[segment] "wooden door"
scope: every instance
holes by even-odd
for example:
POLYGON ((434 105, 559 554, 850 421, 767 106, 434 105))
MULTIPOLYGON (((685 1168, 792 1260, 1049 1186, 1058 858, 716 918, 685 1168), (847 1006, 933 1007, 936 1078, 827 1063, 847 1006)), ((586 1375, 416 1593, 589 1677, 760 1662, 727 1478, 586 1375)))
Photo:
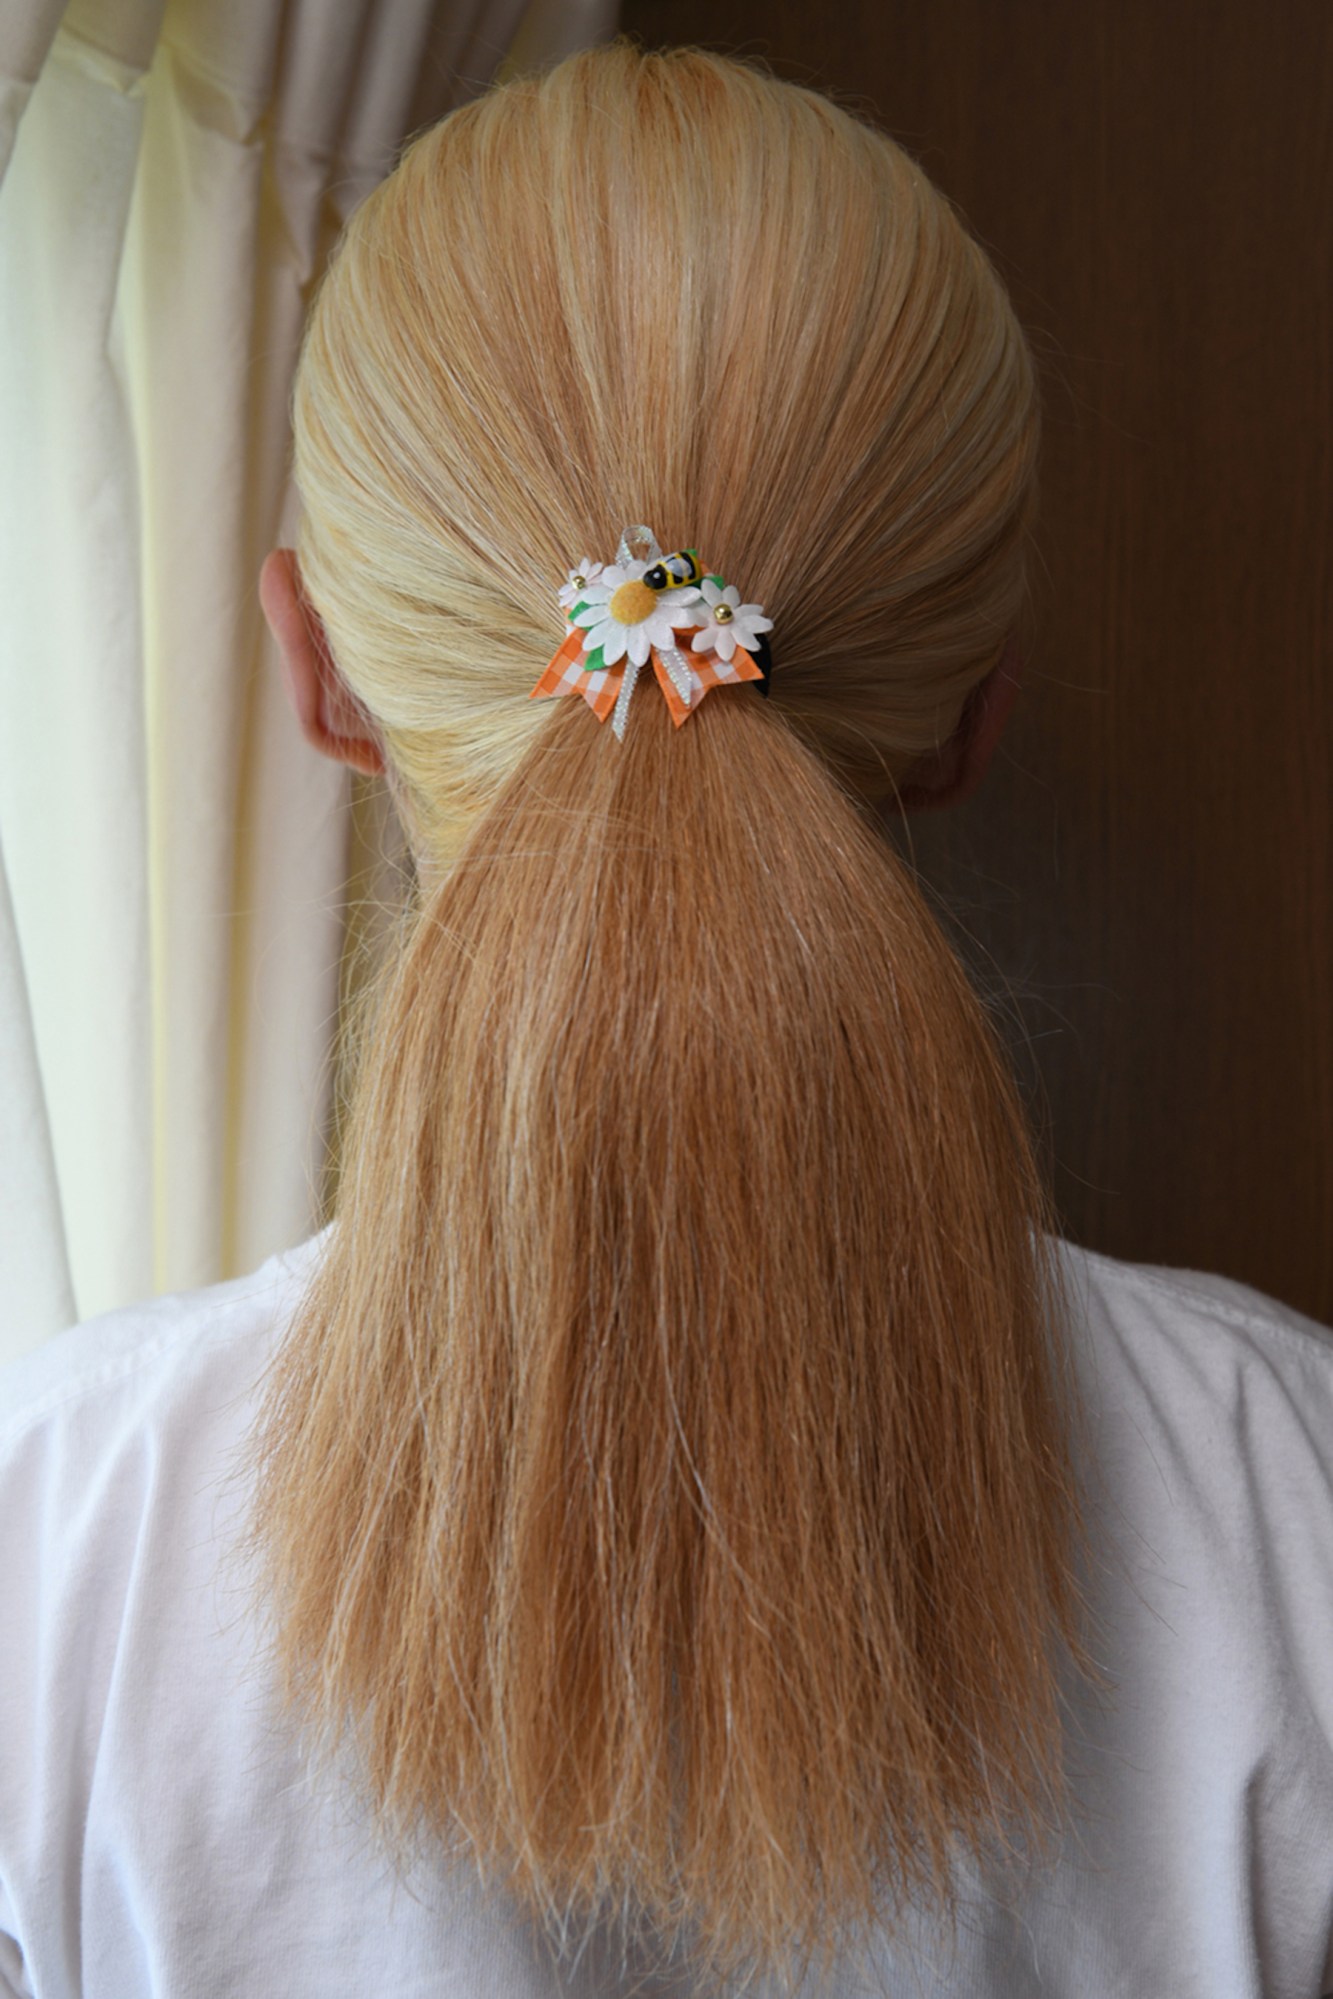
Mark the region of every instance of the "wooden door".
POLYGON ((1045 380, 1044 508, 1025 692, 984 792, 959 811, 914 820, 910 835, 924 876, 947 901, 979 979, 1009 988, 1008 1024, 1047 1144, 1065 1232, 1117 1256, 1222 1271, 1333 1322, 1333 732, 1329 674, 1333 561, 1333 12, 1319 0, 1190 6, 1131 0, 1009 5, 977 0, 813 8, 786 0, 624 0, 623 25, 648 44, 697 42, 749 56, 877 118, 958 204, 1009 284, 1045 380))

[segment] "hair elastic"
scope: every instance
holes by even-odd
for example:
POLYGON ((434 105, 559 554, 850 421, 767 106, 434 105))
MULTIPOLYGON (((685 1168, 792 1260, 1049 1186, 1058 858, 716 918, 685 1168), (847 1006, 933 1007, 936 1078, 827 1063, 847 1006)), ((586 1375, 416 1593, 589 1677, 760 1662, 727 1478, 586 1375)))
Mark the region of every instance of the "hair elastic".
POLYGON ((611 715, 614 734, 623 741, 630 701, 641 670, 650 660, 677 728, 685 721, 712 686, 753 680, 767 696, 770 664, 766 635, 773 627, 760 605, 742 602, 739 590, 718 575, 704 573, 693 549, 664 554, 651 530, 641 525, 624 528, 615 562, 606 566, 586 558, 571 569, 558 597, 571 628, 531 692, 531 698, 572 693, 582 695, 601 722, 611 715), (692 633, 688 652, 680 649, 677 638, 692 633))

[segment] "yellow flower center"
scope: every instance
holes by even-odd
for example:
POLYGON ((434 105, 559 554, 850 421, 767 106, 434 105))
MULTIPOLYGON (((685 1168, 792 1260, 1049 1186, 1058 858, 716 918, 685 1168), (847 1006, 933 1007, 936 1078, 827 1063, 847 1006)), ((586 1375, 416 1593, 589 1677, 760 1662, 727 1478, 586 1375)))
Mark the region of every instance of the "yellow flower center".
POLYGON ((612 618, 624 625, 634 625, 642 622, 650 616, 656 607, 657 597, 651 588, 641 580, 632 580, 624 583, 617 588, 609 601, 608 609, 612 618))
POLYGON ((731 622, 734 616, 734 610, 728 603, 722 602, 715 607, 713 613, 715 621, 719 624, 725 624, 731 622))

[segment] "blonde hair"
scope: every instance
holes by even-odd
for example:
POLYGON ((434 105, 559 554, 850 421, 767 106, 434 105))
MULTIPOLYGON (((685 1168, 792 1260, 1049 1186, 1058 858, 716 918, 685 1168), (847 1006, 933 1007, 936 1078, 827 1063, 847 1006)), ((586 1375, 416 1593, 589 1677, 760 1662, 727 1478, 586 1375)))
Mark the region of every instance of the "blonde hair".
POLYGON ((1074 1484, 1048 1210, 1020 1104, 985 1013, 915 886, 865 810, 950 730, 1021 608, 1038 418, 1029 351, 989 261, 906 153, 820 96, 697 50, 645 54, 622 41, 491 93, 421 136, 346 229, 308 326, 295 401, 303 576, 346 680, 384 729, 427 883, 380 990, 355 1081, 336 1227, 275 1364, 254 1441, 252 1529, 285 1697, 314 1741, 352 1740, 378 1823, 396 1852, 421 1835, 474 1860, 541 1921, 636 1911, 669 1951, 685 1940, 716 1980, 830 1963, 913 1895, 948 1903, 956 1855, 1046 1839, 1061 1813, 1060 1670, 1079 1651, 1074 1484), (677 732, 652 681, 640 684, 623 744, 578 701, 526 699, 564 629, 554 590, 579 555, 611 556, 623 523, 642 520, 741 584, 775 618, 773 697, 718 688, 677 732))

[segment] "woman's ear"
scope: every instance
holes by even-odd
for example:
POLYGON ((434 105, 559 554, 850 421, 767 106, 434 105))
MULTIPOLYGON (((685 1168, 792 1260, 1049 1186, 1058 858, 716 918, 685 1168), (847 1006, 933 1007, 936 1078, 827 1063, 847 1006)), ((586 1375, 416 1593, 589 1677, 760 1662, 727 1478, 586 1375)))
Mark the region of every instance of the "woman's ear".
POLYGON ((320 617, 304 596, 295 551, 279 547, 268 555, 260 571, 259 592, 264 613, 279 649, 288 696, 306 740, 321 753, 366 774, 382 774, 386 767, 383 745, 375 725, 340 676, 320 617))
POLYGON ((919 760, 904 776, 898 791, 897 809, 903 813, 924 811, 958 803, 971 796, 980 785, 1016 700, 1021 682, 1021 658, 1016 637, 1010 636, 994 668, 970 691, 953 734, 942 748, 919 760))

